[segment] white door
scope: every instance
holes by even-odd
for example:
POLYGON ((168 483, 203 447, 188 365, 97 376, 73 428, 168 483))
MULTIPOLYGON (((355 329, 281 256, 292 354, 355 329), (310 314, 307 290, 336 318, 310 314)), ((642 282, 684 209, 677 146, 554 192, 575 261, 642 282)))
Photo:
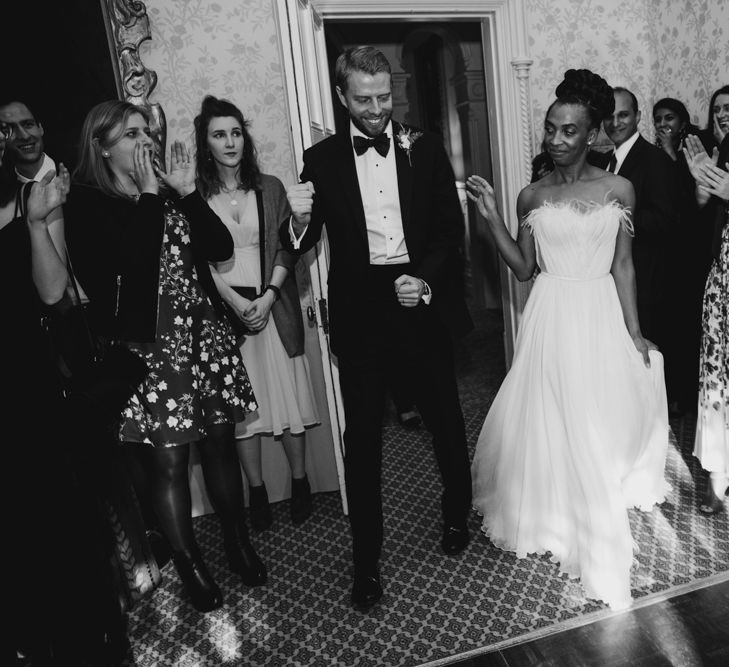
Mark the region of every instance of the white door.
MULTIPOLYGON (((303 169, 303 151, 311 145, 335 133, 335 128, 323 23, 321 16, 309 0, 276 0, 280 38, 283 50, 284 76, 287 93, 297 173, 303 169)), ((316 318, 333 441, 343 509, 347 513, 343 460, 344 415, 339 384, 338 369, 333 360, 330 347, 327 306, 328 246, 324 232, 310 264, 312 290, 317 307, 314 314, 316 318)))

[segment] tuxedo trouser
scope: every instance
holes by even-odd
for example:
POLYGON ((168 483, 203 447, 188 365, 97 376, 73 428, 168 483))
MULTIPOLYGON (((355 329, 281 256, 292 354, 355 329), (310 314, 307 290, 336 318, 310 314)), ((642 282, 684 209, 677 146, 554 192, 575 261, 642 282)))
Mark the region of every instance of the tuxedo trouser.
MULTIPOLYGON (((452 339, 432 306, 422 303, 413 308, 402 307, 397 300, 393 281, 407 271, 407 265, 370 266, 367 297, 361 304, 362 322, 358 330, 356 350, 351 347, 339 355, 339 369, 346 423, 344 438, 345 448, 345 476, 355 569, 369 572, 379 561, 383 539, 382 486, 382 425, 386 395, 394 373, 401 373, 410 379, 416 404, 426 427, 433 437, 434 450, 443 485, 441 506, 444 524, 464 528, 471 503, 471 479, 463 416, 458 395, 453 358, 452 339)), ((422 479, 412 479, 405 483, 422 484, 422 479)), ((386 479, 393 472, 386 471, 386 479)))

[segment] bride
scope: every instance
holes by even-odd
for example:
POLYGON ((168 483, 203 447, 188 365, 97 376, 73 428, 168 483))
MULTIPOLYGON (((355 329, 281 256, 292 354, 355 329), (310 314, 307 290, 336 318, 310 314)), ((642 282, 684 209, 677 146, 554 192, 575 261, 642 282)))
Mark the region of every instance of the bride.
POLYGON ((474 506, 483 516, 482 529, 495 545, 524 557, 530 553, 548 553, 570 577, 579 578, 588 597, 601 600, 618 609, 631 603, 630 578, 633 550, 627 507, 647 510, 664 499, 669 487, 663 477, 669 434, 662 357, 655 345, 642 336, 638 322, 631 248, 633 229, 630 216, 636 200, 630 181, 587 164, 586 153, 597 136, 601 121, 613 112, 615 96, 605 80, 588 70, 569 70, 556 90, 557 99, 548 110, 545 123, 545 145, 555 165, 554 171, 521 191, 516 205, 520 223, 517 241, 512 238, 498 210, 493 189, 481 176, 471 176, 467 181, 468 195, 486 220, 504 260, 520 281, 528 280, 540 268, 521 321, 513 363, 491 407, 478 440, 472 465, 474 506))

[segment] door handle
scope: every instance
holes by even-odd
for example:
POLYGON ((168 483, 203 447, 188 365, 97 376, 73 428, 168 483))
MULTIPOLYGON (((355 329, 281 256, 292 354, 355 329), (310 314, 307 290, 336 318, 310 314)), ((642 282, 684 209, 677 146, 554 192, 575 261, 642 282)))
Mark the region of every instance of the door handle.
POLYGON ((322 328, 325 334, 329 334, 328 314, 327 303, 326 299, 319 299, 320 320, 322 328))

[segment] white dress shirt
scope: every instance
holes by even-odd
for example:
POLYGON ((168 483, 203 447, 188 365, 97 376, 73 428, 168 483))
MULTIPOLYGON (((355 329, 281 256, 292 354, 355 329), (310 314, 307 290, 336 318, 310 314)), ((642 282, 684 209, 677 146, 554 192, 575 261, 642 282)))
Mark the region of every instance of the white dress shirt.
POLYGON ((17 179, 20 183, 25 183, 33 181, 38 182, 51 170, 56 171, 56 166, 53 160, 48 155, 44 153, 43 161, 38 171, 32 178, 28 178, 19 173, 16 168, 15 172, 17 179))
MULTIPOLYGON (((370 148, 361 155, 357 155, 353 148, 360 192, 364 210, 369 250, 370 264, 378 265, 407 263, 410 261, 405 241, 401 214, 392 121, 385 130, 390 142, 390 148, 386 157, 381 156, 374 148, 370 148)), ((350 135, 369 138, 356 128, 350 120, 350 135)))
POLYGON ((616 165, 613 173, 618 174, 623 163, 629 152, 636 142, 640 135, 640 133, 636 131, 633 135, 622 144, 614 150, 616 161, 616 165))

